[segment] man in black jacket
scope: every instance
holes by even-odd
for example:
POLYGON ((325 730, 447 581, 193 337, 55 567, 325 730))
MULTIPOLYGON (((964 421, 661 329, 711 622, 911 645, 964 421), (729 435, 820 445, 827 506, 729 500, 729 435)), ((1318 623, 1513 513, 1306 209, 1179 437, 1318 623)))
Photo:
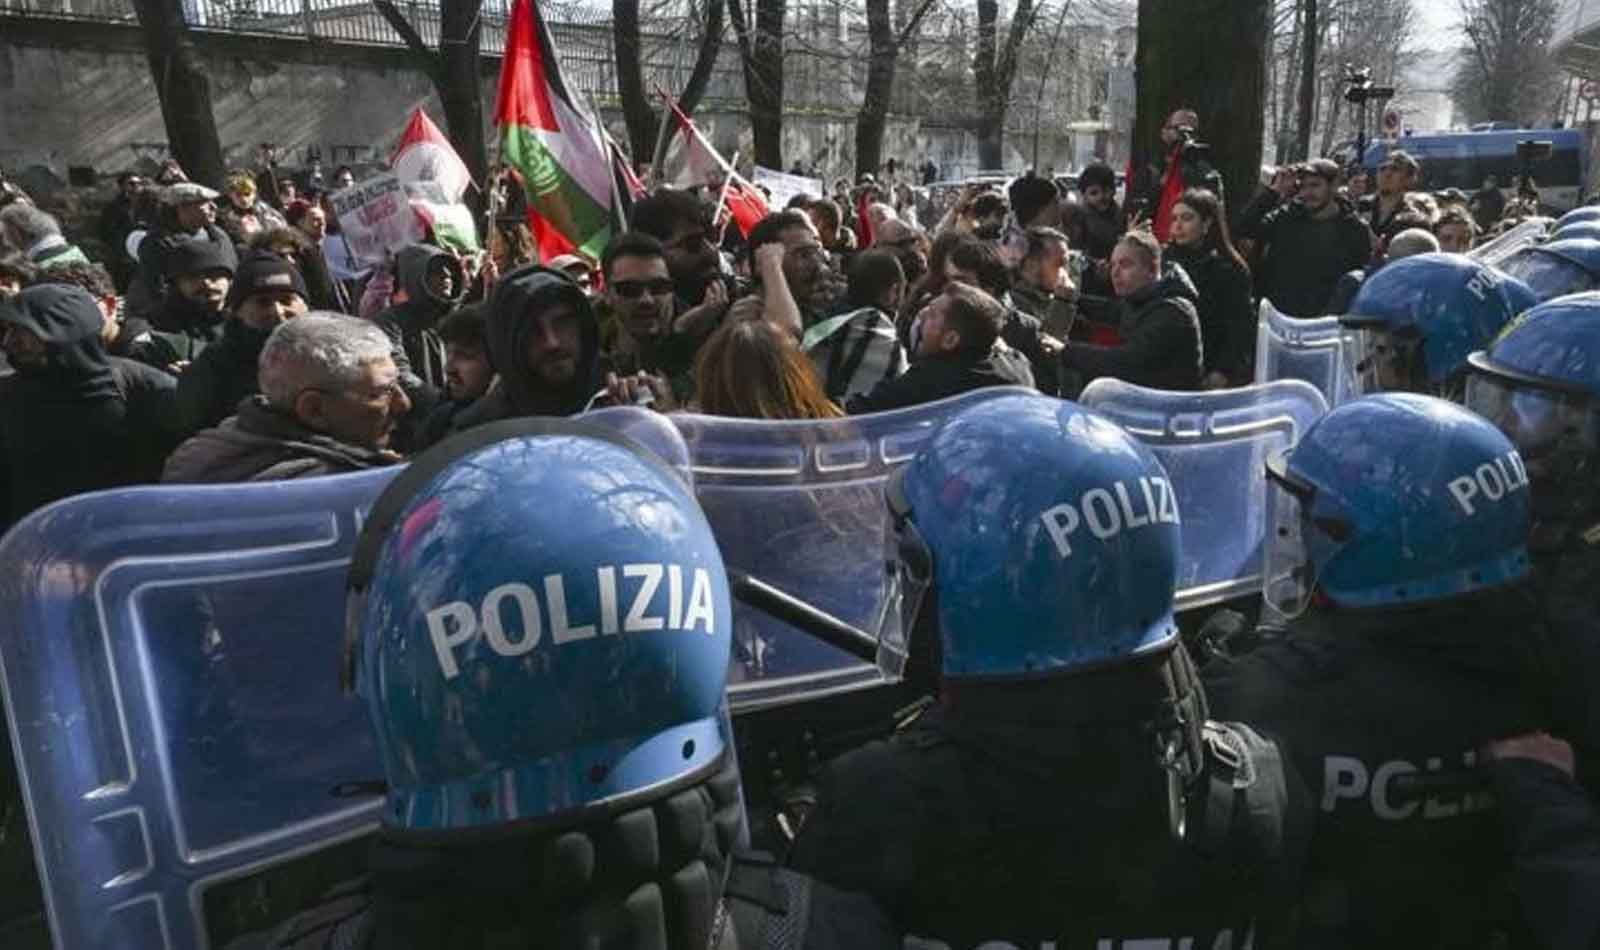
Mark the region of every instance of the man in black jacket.
POLYGON ((1283 203, 1275 190, 1267 189, 1243 211, 1238 236, 1261 244, 1261 260, 1258 289, 1279 311, 1292 317, 1311 318, 1321 316, 1341 275, 1365 266, 1374 252, 1373 234, 1346 199, 1336 193, 1340 170, 1335 162, 1320 159, 1310 162, 1300 180, 1297 198, 1283 203))
POLYGON ((584 411, 603 387, 599 369, 599 326, 590 300, 566 273, 530 264, 505 276, 496 284, 488 306, 486 340, 490 363, 499 377, 482 399, 455 417, 456 432, 491 421, 524 416, 566 416, 584 411))
POLYGON ((416 381, 408 380, 411 401, 429 407, 445 386, 445 347, 435 330, 438 321, 459 303, 465 289, 464 274, 454 256, 433 245, 417 244, 400 249, 395 258, 396 303, 372 319, 403 352, 407 365, 401 369, 414 375, 416 381))
POLYGON ((1069 341, 1060 357, 1065 377, 1062 394, 1074 397, 1093 379, 1109 376, 1151 388, 1174 390, 1200 389, 1203 367, 1201 334, 1195 302, 1198 296, 1183 269, 1173 266, 1162 269, 1161 248, 1147 231, 1132 231, 1120 240, 1111 259, 1111 278, 1121 303, 1120 333, 1124 343, 1111 347, 1069 341))
POLYGON ((29 287, 14 297, 0 298, 0 326, 4 327, 3 346, 16 374, 0 380, 0 453, 5 481, 0 526, 7 527, 47 503, 79 493, 155 480, 165 453, 173 441, 170 428, 174 382, 170 376, 134 362, 107 356, 100 335, 104 318, 95 300, 80 287, 50 283, 29 287))
POLYGON ((283 323, 270 335, 260 355, 259 372, 262 393, 241 403, 237 414, 185 441, 171 456, 162 475, 163 482, 208 483, 279 480, 358 471, 399 462, 402 458, 389 448, 395 429, 411 406, 400 381, 388 338, 368 321, 338 314, 308 314, 283 323))
POLYGON ((880 382, 869 392, 848 398, 845 411, 856 414, 885 411, 930 402, 988 386, 1018 385, 1032 387, 1033 381, 1024 362, 997 360, 994 350, 1006 318, 1006 310, 997 300, 972 285, 952 281, 919 314, 914 332, 915 351, 913 364, 903 375, 880 382))
POLYGON ((149 317, 155 331, 152 344, 134 355, 140 361, 179 374, 209 346, 221 338, 227 313, 227 298, 238 262, 232 243, 192 239, 175 244, 162 254, 170 284, 163 305, 149 317))
POLYGON ((218 424, 234 413, 243 399, 260 391, 257 375, 258 359, 267 340, 277 326, 307 312, 306 285, 294 265, 273 254, 257 250, 239 267, 230 290, 227 304, 232 317, 226 321, 221 339, 206 349, 181 376, 177 388, 178 422, 186 435, 218 424))

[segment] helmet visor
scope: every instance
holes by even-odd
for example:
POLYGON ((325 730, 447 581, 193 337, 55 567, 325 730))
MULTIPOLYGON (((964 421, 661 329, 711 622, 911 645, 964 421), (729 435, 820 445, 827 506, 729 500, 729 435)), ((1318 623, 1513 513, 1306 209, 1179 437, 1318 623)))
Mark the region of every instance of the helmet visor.
POLYGON ((884 537, 885 595, 878 629, 879 667, 887 676, 898 678, 902 675, 909 651, 909 640, 932 583, 932 554, 916 526, 901 489, 902 469, 891 476, 885 486, 885 497, 888 508, 884 537))
POLYGON ((1595 281, 1587 270, 1572 262, 1555 254, 1535 251, 1527 254, 1524 260, 1518 261, 1510 272, 1524 281, 1540 301, 1594 289, 1595 281))
POLYGON ((1313 520, 1311 510, 1315 489, 1298 481, 1287 471, 1289 450, 1274 452, 1266 463, 1268 536, 1263 565, 1263 593, 1265 609, 1283 620, 1292 620, 1302 615, 1311 604, 1318 583, 1317 564, 1327 564, 1344 546, 1347 534, 1340 523, 1319 524, 1313 520))
POLYGON ((1365 326, 1346 331, 1345 345, 1352 368, 1352 384, 1357 396, 1390 391, 1416 391, 1422 374, 1422 339, 1414 334, 1398 333, 1379 326, 1365 326))
POLYGON ((1468 408, 1492 422, 1515 444, 1531 475, 1537 478, 1551 473, 1544 471, 1553 458, 1574 451, 1591 456, 1600 451, 1600 418, 1591 399, 1583 395, 1520 384, 1503 377, 1476 371, 1467 381, 1465 404, 1468 408))

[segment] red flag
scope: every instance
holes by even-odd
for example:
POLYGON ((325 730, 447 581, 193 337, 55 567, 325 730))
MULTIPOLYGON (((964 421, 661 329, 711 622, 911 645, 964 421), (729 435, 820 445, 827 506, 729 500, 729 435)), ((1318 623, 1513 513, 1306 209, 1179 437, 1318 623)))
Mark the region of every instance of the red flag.
POLYGON ((863 250, 871 247, 875 236, 868 210, 870 203, 871 189, 866 189, 858 197, 856 205, 856 224, 855 229, 858 249, 863 250))
POLYGON ((726 210, 742 235, 748 238, 751 231, 759 221, 770 213, 765 198, 759 190, 739 176, 735 174, 729 179, 725 201, 726 210))
POLYGON ((391 167, 401 182, 436 181, 441 187, 450 201, 458 202, 471 180, 469 171, 445 135, 420 107, 415 109, 400 139, 391 161, 391 167))

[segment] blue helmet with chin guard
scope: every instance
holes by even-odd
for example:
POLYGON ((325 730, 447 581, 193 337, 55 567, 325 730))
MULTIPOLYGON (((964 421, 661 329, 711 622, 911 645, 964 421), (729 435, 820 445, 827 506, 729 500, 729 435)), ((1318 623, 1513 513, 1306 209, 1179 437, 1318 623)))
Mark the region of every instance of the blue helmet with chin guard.
POLYGON ((1535 307, 1505 329, 1488 348, 1470 356, 1471 372, 1465 394, 1465 405, 1497 425, 1515 443, 1526 464, 1533 485, 1535 513, 1541 521, 1562 521, 1590 516, 1600 510, 1600 350, 1600 291, 1558 298, 1535 307))
POLYGON ((1438 601, 1517 582, 1530 571, 1526 542, 1530 522, 1527 472, 1513 444, 1489 422, 1455 404, 1420 394, 1387 393, 1363 397, 1336 408, 1311 426, 1297 444, 1268 458, 1269 517, 1274 528, 1267 558, 1265 595, 1270 605, 1287 616, 1297 615, 1318 594, 1339 608, 1397 607, 1438 601))
POLYGON ((347 636, 359 642, 357 686, 367 701, 389 787, 382 818, 391 829, 422 832, 460 831, 578 812, 600 804, 623 805, 635 794, 695 780, 718 767, 728 749, 722 701, 730 654, 732 614, 726 573, 710 527, 684 480, 648 451, 613 431, 571 420, 518 419, 474 429, 423 454, 387 488, 372 511, 352 564, 347 636))
POLYGON ((1076 404, 1041 396, 1020 395, 988 401, 949 418, 912 462, 890 479, 887 495, 891 513, 890 564, 899 564, 910 614, 903 629, 911 629, 916 606, 925 595, 935 605, 942 650, 941 668, 945 680, 1041 678, 1172 650, 1178 641, 1173 606, 1179 555, 1179 514, 1169 477, 1150 451, 1109 420, 1076 404))
POLYGON ((1470 353, 1483 347, 1513 316, 1536 303, 1533 293, 1519 281, 1463 255, 1438 253, 1412 256, 1388 264, 1365 281, 1340 323, 1352 332, 1351 348, 1360 393, 1398 390, 1441 394, 1457 387, 1470 353))

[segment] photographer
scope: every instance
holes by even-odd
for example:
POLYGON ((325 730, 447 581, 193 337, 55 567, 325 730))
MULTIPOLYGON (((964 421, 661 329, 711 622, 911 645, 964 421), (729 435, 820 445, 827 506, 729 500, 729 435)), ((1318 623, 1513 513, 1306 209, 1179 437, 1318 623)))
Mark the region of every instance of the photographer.
POLYGON ((1153 163, 1141 173, 1138 181, 1129 190, 1128 213, 1131 221, 1141 216, 1150 219, 1153 235, 1163 244, 1169 240, 1173 208, 1186 189, 1202 186, 1222 195, 1221 177, 1209 161, 1209 147, 1198 140, 1199 117, 1195 110, 1184 108, 1171 113, 1161 129, 1161 141, 1167 152, 1164 167, 1153 163))
POLYGON ((1288 179, 1278 180, 1242 213, 1238 234, 1257 243, 1260 253, 1259 292, 1284 314, 1303 318, 1320 317, 1340 276, 1367 263, 1374 251, 1374 237, 1348 200, 1337 194, 1339 166, 1326 158, 1308 162, 1296 183, 1295 197, 1288 198, 1288 179))

